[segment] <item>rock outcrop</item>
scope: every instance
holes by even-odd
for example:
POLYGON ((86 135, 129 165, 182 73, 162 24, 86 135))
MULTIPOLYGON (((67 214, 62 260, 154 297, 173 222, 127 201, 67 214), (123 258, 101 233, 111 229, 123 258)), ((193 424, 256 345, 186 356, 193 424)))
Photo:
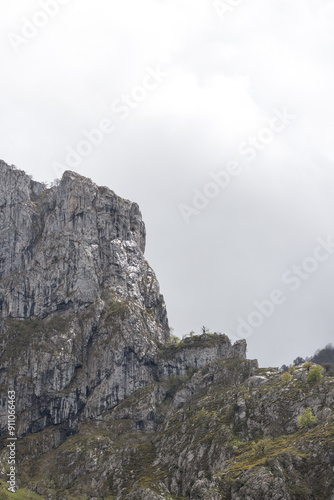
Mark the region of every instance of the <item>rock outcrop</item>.
MULTIPOLYGON (((17 476, 23 496, 55 500, 88 499, 138 500, 189 499, 199 500, 248 499, 309 499, 334 500, 334 379, 328 376, 317 382, 308 383, 306 367, 299 367, 288 381, 283 382, 278 369, 259 370, 257 360, 246 360, 246 342, 242 340, 232 344, 226 335, 208 333, 173 343, 170 336, 165 303, 154 272, 144 258, 145 228, 137 205, 73 172, 65 172, 58 185, 49 188, 0 160, 0 472, 5 479, 8 468, 7 429, 7 392, 14 389, 16 398, 17 476), (299 430, 298 418, 309 406, 318 419, 315 426, 299 430)), ((0 480, 0 498, 8 498, 4 481, 0 480)))
POLYGON ((0 297, 0 313, 2 318, 25 318, 33 316, 44 317, 58 311, 73 310, 76 314, 94 302, 107 300, 110 293, 119 300, 131 298, 142 309, 158 308, 160 315, 156 315, 158 322, 151 332, 154 337, 162 341, 166 339, 167 325, 165 308, 156 278, 143 257, 145 246, 145 227, 137 204, 121 199, 109 189, 97 186, 91 181, 72 172, 65 172, 58 186, 47 190, 43 184, 32 181, 24 172, 12 169, 0 162, 0 216, 1 234, 0 257, 1 282, 0 297))
POLYGON ((152 371, 159 345, 164 345, 170 336, 165 304, 155 275, 144 257, 145 241, 145 227, 137 204, 122 199, 110 190, 72 172, 65 172, 58 186, 47 189, 45 185, 33 181, 23 172, 0 162, 0 217, 1 229, 0 252, 0 300, 1 362, 0 387, 9 386, 18 393, 19 435, 39 431, 52 424, 60 424, 68 428, 74 428, 80 415, 84 418, 94 416, 115 405, 141 387, 152 381, 152 371))
MULTIPOLYGON (((99 187, 90 180, 68 170, 57 185, 51 188, 34 181, 22 171, 7 165, 0 161, 0 335, 0 386, 17 392, 18 436, 42 430, 51 425, 60 425, 69 432, 74 431, 82 420, 99 416, 105 411, 114 407, 142 387, 172 375, 184 375, 188 367, 202 368, 207 362, 224 357, 245 356, 245 343, 232 346, 227 336, 201 337, 196 346, 191 339, 182 348, 165 350, 160 357, 161 348, 169 341, 169 328, 165 304, 154 272, 144 258, 146 231, 137 204, 121 198, 106 187, 99 187)), ((1 416, 1 433, 6 429, 6 418, 1 416)), ((2 397, 2 409, 6 404, 6 398, 2 397)))

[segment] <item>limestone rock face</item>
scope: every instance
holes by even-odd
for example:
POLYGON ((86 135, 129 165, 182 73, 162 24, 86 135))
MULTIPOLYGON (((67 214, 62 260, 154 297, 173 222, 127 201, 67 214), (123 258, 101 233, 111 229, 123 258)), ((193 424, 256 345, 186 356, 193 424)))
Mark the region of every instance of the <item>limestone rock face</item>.
MULTIPOLYGON (((101 299, 104 294, 112 293, 122 299, 132 298, 142 308, 152 308, 160 304, 164 308, 156 279, 143 257, 145 246, 145 227, 137 204, 121 199, 110 190, 96 186, 93 182, 72 172, 65 172, 58 186, 51 189, 31 180, 24 172, 13 170, 1 161, 0 166, 0 222, 1 226, 0 269, 1 273, 0 306, 1 317, 25 318, 31 316, 43 317, 56 311, 70 309, 76 312, 101 299)), ((162 340, 166 334, 157 331, 156 335, 162 340)), ((161 311, 162 317, 166 311, 161 311)))
POLYGON ((240 480, 232 488, 232 493, 231 500, 239 500, 256 498, 265 500, 290 500, 291 497, 287 489, 285 481, 282 477, 277 477, 265 468, 259 468, 255 474, 247 471, 246 473, 242 474, 240 480))
POLYGON ((47 189, 45 185, 31 180, 24 172, 12 168, 0 161, 0 344, 1 362, 0 383, 18 391, 19 434, 40 430, 51 424, 61 424, 71 428, 80 414, 89 417, 115 405, 134 391, 151 381, 153 364, 160 344, 164 345, 170 336, 165 304, 154 272, 144 258, 145 242, 145 227, 137 204, 120 198, 108 188, 99 187, 90 180, 72 172, 65 172, 58 186, 47 189))
POLYGON ((200 337, 198 343, 188 338, 184 349, 173 351, 166 357, 159 354, 169 339, 169 328, 165 304, 155 273, 144 258, 145 242, 145 227, 137 204, 121 198, 108 188, 98 186, 88 179, 68 170, 57 185, 48 189, 44 184, 36 182, 23 172, 0 161, 0 370, 1 404, 0 421, 2 432, 6 427, 6 389, 15 390, 17 394, 18 436, 40 431, 52 425, 60 425, 68 432, 74 432, 82 421, 97 417, 154 380, 162 380, 170 375, 185 374, 189 366, 198 368, 215 359, 239 356, 245 357, 245 345, 233 346, 225 335, 205 339, 200 337))
POLYGON ((184 338, 181 346, 171 346, 160 355, 165 361, 159 364, 160 372, 160 377, 172 376, 170 375, 184 376, 189 368, 193 367, 198 369, 202 368, 211 362, 223 358, 225 359, 236 358, 246 359, 246 355, 247 345, 245 340, 241 340, 232 345, 230 340, 226 335, 216 334, 205 334, 198 336, 184 338))
MULTIPOLYGON (((161 381, 156 381, 138 390, 114 407, 95 418, 83 419, 74 435, 67 436, 62 426, 56 425, 26 436, 18 441, 20 476, 27 490, 31 489, 44 498, 57 500, 114 498, 118 500, 150 499, 155 500, 185 499, 196 500, 252 499, 292 500, 303 498, 310 500, 332 500, 334 493, 334 404, 333 400, 334 378, 329 376, 314 384, 302 382, 296 372, 288 383, 281 381, 281 371, 258 369, 256 361, 238 358, 221 359, 209 363, 203 368, 178 378, 174 376, 161 381), (299 429, 298 418, 308 406, 317 417, 317 424, 309 428, 299 429), (249 385, 249 378, 265 376, 268 381, 257 386, 249 385)), ((4 470, 8 454, 5 448, 0 452, 0 470, 4 470)))

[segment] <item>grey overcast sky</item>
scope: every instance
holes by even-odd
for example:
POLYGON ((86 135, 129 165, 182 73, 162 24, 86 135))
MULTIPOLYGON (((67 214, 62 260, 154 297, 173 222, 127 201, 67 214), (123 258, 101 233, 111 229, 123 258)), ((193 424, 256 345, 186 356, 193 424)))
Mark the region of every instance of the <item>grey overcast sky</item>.
POLYGON ((155 270, 166 301, 170 323, 179 337, 203 327, 228 334, 233 341, 246 336, 249 358, 258 358, 261 365, 279 366, 299 356, 308 356, 334 339, 333 275, 334 271, 334 173, 333 168, 334 72, 333 68, 334 0, 121 0, 14 0, 1 0, 1 69, 0 158, 43 181, 51 181, 69 168, 139 204, 147 227, 147 258, 155 270))

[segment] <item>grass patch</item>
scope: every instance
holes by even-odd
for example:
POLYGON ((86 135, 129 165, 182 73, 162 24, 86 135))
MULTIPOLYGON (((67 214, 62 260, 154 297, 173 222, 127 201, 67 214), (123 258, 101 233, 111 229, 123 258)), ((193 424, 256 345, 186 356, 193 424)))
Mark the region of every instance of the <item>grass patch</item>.
POLYGON ((2 480, 0 480, 0 500, 6 500, 10 499, 17 500, 27 500, 25 499, 36 500, 43 499, 44 497, 34 492, 30 491, 25 488, 20 488, 14 493, 9 492, 8 490, 8 486, 6 482, 2 480))

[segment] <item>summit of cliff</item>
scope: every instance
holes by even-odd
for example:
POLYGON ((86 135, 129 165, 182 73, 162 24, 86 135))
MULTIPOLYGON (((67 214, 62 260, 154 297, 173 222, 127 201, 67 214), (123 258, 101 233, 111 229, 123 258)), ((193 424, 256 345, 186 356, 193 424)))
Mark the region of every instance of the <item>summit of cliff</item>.
POLYGON ((0 291, 0 317, 24 318, 33 316, 44 317, 58 310, 68 309, 77 312, 111 293, 121 300, 130 298, 143 308, 159 308, 161 324, 154 334, 163 341, 168 334, 168 326, 164 303, 154 274, 143 257, 146 233, 144 224, 137 204, 121 198, 108 188, 99 187, 90 180, 70 171, 65 172, 58 186, 48 189, 42 184, 32 180, 24 173, 0 162, 0 215, 1 233, 0 256, 0 277, 2 285, 0 291))

